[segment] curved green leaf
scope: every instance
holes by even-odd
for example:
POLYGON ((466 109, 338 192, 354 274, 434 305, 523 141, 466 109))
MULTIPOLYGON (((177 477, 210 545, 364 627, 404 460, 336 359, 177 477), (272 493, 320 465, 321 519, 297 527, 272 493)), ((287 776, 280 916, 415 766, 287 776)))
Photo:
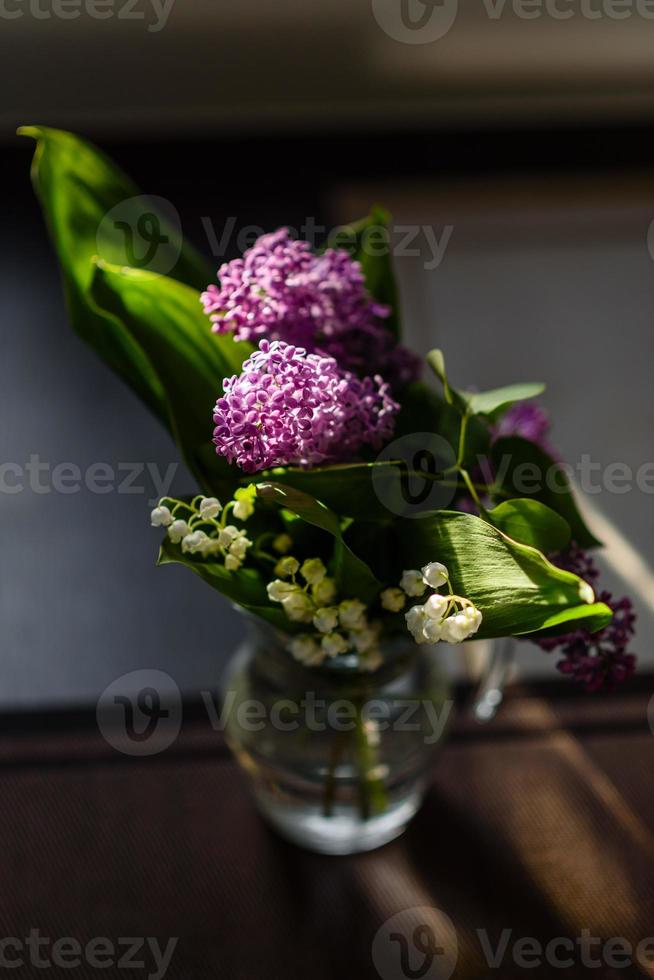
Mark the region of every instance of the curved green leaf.
POLYGON ((570 543, 571 533, 569 525, 559 514, 537 500, 516 498, 502 503, 492 510, 486 512, 486 519, 509 537, 524 544, 530 545, 547 554, 561 551, 570 543))
POLYGON ((210 586, 224 596, 283 632, 290 633, 298 631, 302 624, 290 622, 280 607, 271 605, 267 596, 265 584, 261 576, 256 570, 249 568, 242 568, 234 572, 227 571, 221 563, 216 561, 209 561, 182 552, 180 545, 173 544, 168 537, 161 544, 157 565, 180 564, 190 569, 210 586))
POLYGON ((442 383, 446 401, 462 414, 473 415, 482 415, 493 421, 515 402, 530 399, 539 395, 546 389, 542 383, 519 383, 483 392, 473 392, 458 390, 450 384, 447 374, 444 355, 440 349, 434 349, 427 354, 427 362, 442 383))
MULTIPOLYGON (((575 575, 553 565, 535 548, 516 542, 480 518, 461 513, 444 511, 433 516, 401 522, 398 528, 398 548, 403 568, 418 568, 431 561, 441 561, 448 567, 454 591, 469 598, 480 608, 484 617, 479 637, 496 637, 530 633, 556 625, 562 615, 572 620, 586 617, 594 599, 591 587, 575 575)), ((594 628, 600 628, 611 620, 610 608, 601 606, 590 611, 594 628)))
MULTIPOLYGON (((103 227, 103 257, 121 264, 125 263, 125 242, 124 231, 103 220, 117 206, 129 201, 130 219, 138 222, 142 215, 149 217, 158 213, 146 197, 139 198, 136 186, 103 154, 89 143, 67 132, 40 126, 26 126, 19 129, 19 134, 34 138, 37 142, 32 168, 32 177, 62 269, 65 295, 73 328, 138 395, 166 425, 168 420, 162 384, 146 353, 119 320, 98 310, 89 293, 94 273, 92 258, 98 251, 98 231, 103 227)), ((211 270, 198 253, 180 238, 179 232, 160 214, 159 229, 179 255, 171 273, 172 277, 201 289, 211 279, 211 270)))
POLYGON ((147 356, 163 386, 167 416, 171 430, 189 465, 205 489, 228 495, 239 478, 239 472, 213 453, 206 451, 212 428, 212 410, 221 391, 223 379, 240 371, 242 361, 251 351, 249 344, 236 344, 230 335, 218 336, 210 331, 196 291, 172 279, 136 269, 114 267, 98 261, 90 293, 98 308, 122 323, 147 356))
POLYGON ((496 475, 496 486, 506 495, 537 500, 556 512, 566 521, 570 528, 572 539, 582 548, 592 548, 602 545, 586 525, 577 507, 569 480, 561 464, 535 444, 518 436, 498 439, 492 447, 491 457, 496 475))

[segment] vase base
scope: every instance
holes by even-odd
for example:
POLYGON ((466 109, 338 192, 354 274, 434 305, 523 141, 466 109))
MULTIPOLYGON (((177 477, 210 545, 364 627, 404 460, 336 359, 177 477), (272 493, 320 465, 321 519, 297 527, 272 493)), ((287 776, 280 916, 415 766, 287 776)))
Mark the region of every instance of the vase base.
POLYGON ((260 811, 267 821, 282 837, 310 851, 333 855, 347 855, 374 850, 400 836, 421 805, 423 792, 416 791, 383 814, 364 819, 350 809, 336 810, 329 817, 316 810, 298 811, 298 807, 288 806, 259 797, 257 801, 260 811))

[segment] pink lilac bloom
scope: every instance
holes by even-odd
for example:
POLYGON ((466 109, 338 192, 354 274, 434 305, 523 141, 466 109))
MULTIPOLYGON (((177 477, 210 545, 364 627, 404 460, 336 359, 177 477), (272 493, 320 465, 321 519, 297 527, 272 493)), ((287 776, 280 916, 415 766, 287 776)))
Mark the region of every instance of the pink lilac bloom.
POLYGON ((388 385, 379 377, 359 378, 350 372, 341 370, 334 359, 279 341, 262 340, 257 351, 244 362, 241 373, 223 381, 224 394, 217 402, 214 412, 214 441, 217 453, 236 463, 247 473, 280 465, 313 465, 323 462, 353 459, 365 444, 377 448, 392 436, 399 405, 391 398, 388 385))
POLYGON ((420 360, 413 353, 397 345, 383 321, 391 314, 389 307, 375 302, 366 290, 361 266, 344 249, 327 249, 322 255, 315 255, 307 242, 291 239, 285 227, 275 232, 264 235, 240 258, 224 264, 218 271, 219 285, 209 285, 201 297, 205 312, 210 316, 215 333, 232 333, 237 341, 279 340, 335 358, 344 369, 365 375, 381 374, 395 387, 402 387, 419 376, 420 360))
MULTIPOLYGON (((613 690, 629 678, 635 672, 636 656, 627 649, 635 633, 636 618, 631 600, 627 597, 616 601, 610 593, 603 591, 598 595, 598 601, 606 603, 613 610, 613 620, 602 630, 593 634, 585 630, 579 630, 567 635, 537 641, 539 646, 549 652, 557 650, 564 656, 557 664, 558 670, 583 685, 587 691, 592 692, 602 689, 613 690)), ((591 555, 573 544, 566 552, 552 556, 552 561, 557 565, 573 572, 589 582, 597 582, 599 571, 591 555)))

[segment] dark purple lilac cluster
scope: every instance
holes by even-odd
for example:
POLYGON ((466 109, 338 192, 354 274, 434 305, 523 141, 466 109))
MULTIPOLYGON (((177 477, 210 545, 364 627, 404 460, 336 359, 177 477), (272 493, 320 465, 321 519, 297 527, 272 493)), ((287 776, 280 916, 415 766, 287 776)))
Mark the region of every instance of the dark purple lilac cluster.
MULTIPOLYGON (((613 619, 604 629, 596 633, 580 630, 562 636, 538 640, 539 646, 548 652, 558 650, 562 657, 557 664, 558 670, 583 685, 587 691, 614 690, 634 673, 637 657, 627 649, 634 635, 636 617, 631 600, 627 597, 617 600, 606 590, 597 595, 597 600, 609 606, 613 612, 613 619)), ((552 557, 553 563, 572 572, 588 582, 595 583, 599 577, 599 571, 591 555, 573 544, 569 549, 552 557)))

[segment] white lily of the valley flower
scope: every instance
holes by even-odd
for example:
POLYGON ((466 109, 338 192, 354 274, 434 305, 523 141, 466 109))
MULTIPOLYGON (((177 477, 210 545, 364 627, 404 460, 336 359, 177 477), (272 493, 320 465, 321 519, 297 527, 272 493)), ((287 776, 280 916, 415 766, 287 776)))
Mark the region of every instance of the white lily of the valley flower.
POLYGON ((200 502, 199 507, 200 516, 204 519, 214 519, 219 515, 222 509, 222 506, 218 499, 214 497, 203 497, 200 502))
POLYGON ((402 610, 406 602, 406 597, 402 589, 395 587, 391 587, 381 591, 380 598, 382 608, 392 612, 398 612, 402 610))
POLYGON ((464 609, 463 613, 469 621, 470 629, 469 635, 476 633, 480 628, 483 618, 481 611, 475 607, 469 606, 464 609))
POLYGON ((267 584, 267 593, 270 600, 276 602, 281 602, 291 594, 297 592, 301 591, 299 586, 295 584, 278 579, 267 584))
POLYGON ((236 518, 243 521, 247 520, 255 511, 254 501, 256 497, 256 487, 250 486, 250 487, 237 489, 234 495, 235 503, 233 509, 233 513, 236 518))
POLYGON ((172 524, 174 519, 172 514, 168 507, 164 506, 158 506, 151 511, 151 526, 156 527, 162 526, 166 527, 172 524))
POLYGON ((442 639, 442 624, 438 619, 426 617, 424 621, 422 632, 425 641, 434 644, 438 642, 442 639))
POLYGON ((402 575, 400 582, 401 589, 409 596, 420 596, 424 594, 426 588, 426 584, 423 579, 422 573, 416 570, 405 570, 402 575))
POLYGON ((323 579, 326 575, 326 569, 322 561, 318 558, 306 560, 301 567, 300 571, 306 582, 311 586, 315 585, 323 579))
POLYGON ((446 597, 437 593, 430 596, 426 601, 423 608, 426 616, 432 619, 439 620, 443 617, 447 609, 449 603, 446 597))
POLYGON ((230 553, 225 556, 225 568, 229 571, 234 571, 238 570, 241 566, 242 562, 233 554, 230 553))
POLYGON ((308 623, 312 621, 315 610, 314 604, 310 597, 301 590, 289 593, 281 601, 285 613, 290 620, 297 622, 304 622, 308 623))
POLYGON ((221 529, 219 533, 218 540, 221 547, 228 549, 234 540, 241 536, 241 531, 232 525, 228 525, 221 529))
POLYGON ((302 635, 292 639, 289 645, 289 649, 293 657, 300 662, 309 665, 317 665, 321 663, 325 655, 317 641, 309 635, 302 635))
POLYGON ((321 606, 328 605, 335 599, 337 592, 336 585, 333 579, 328 577, 324 577, 312 586, 311 591, 313 597, 316 603, 321 606))
POLYGON ((356 599, 343 600, 339 605, 339 617, 341 625, 347 629, 356 629, 365 627, 366 623, 364 614, 367 607, 363 603, 356 599))
POLYGON ((421 569, 423 580, 429 586, 436 589, 445 584, 449 577, 449 572, 444 564, 437 562, 430 562, 421 569))
POLYGON ((313 617, 313 623, 316 629, 321 633, 328 633, 333 632, 337 628, 339 620, 338 607, 324 607, 317 610, 313 617))
POLYGON ((193 554, 202 552, 210 540, 207 534, 200 530, 198 530, 186 535, 182 541, 182 551, 184 552, 193 554))
POLYGON ((244 537, 239 537, 233 541, 229 549, 229 554, 235 557, 241 561, 246 557, 247 549, 251 546, 252 542, 248 538, 243 536, 244 537))
POLYGON ((321 647, 326 656, 331 658, 348 651, 349 647, 348 643, 342 635, 336 632, 332 632, 323 636, 321 642, 321 647))
POLYGON ((274 569, 275 574, 283 578, 290 577, 296 574, 300 567, 299 561, 295 558, 291 556, 285 556, 278 561, 275 566, 274 569))
POLYGON ((423 605, 415 605, 409 609, 405 615, 407 626, 416 643, 421 644, 427 642, 424 632, 424 628, 426 621, 426 615, 423 605))
POLYGON ((176 544, 180 542, 186 535, 190 533, 189 525, 185 520, 177 519, 168 527, 168 536, 172 542, 176 544))
POLYGON ((462 643, 471 633, 471 626, 470 617, 461 612, 449 617, 441 623, 441 638, 447 643, 462 643))

